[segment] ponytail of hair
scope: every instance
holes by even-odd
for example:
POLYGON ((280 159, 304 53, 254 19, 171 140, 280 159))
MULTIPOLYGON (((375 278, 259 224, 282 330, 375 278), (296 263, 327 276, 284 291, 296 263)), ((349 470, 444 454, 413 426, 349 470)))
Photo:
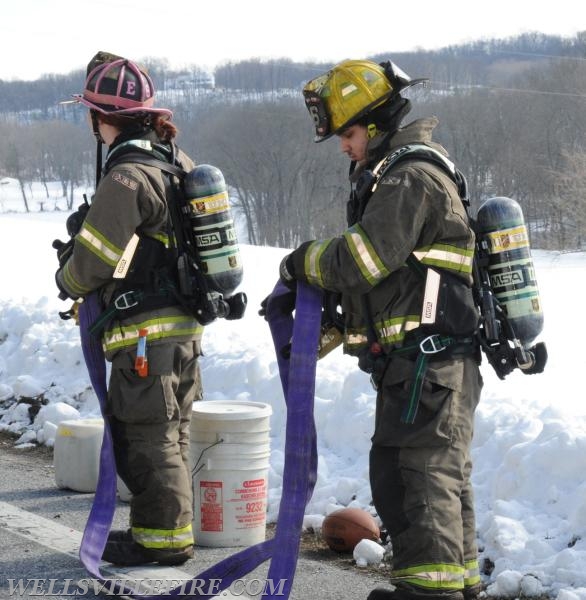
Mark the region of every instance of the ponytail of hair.
POLYGON ((135 115, 127 115, 98 113, 98 118, 105 123, 114 126, 122 132, 127 132, 137 129, 150 129, 154 130, 161 141, 170 142, 175 138, 178 132, 177 128, 167 116, 150 113, 135 115))
POLYGON ((162 141, 170 142, 175 138, 178 133, 178 129, 170 119, 161 115, 156 115, 152 122, 152 127, 162 141))

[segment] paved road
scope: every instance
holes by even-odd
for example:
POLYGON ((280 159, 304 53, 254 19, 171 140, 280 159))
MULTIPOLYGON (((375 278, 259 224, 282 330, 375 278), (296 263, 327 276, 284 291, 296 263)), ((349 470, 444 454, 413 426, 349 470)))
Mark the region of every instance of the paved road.
MULTIPOLYGON (((0 599, 45 597, 59 600, 73 597, 75 593, 85 592, 81 597, 108 597, 106 591, 96 593, 78 557, 80 541, 93 500, 93 494, 85 494, 59 489, 55 485, 52 453, 45 448, 15 450, 12 445, 14 441, 5 435, 0 435, 0 599)), ((344 559, 334 556, 328 551, 306 549, 301 551, 290 600, 364 600, 373 586, 386 584, 386 577, 382 574, 364 571, 353 566, 350 558, 344 559)), ((105 563, 102 572, 113 578, 134 581, 172 581, 190 580, 207 568, 240 549, 212 548, 197 547, 195 557, 177 569, 152 566, 132 569, 115 568, 105 563)), ((258 597, 259 582, 264 582, 267 574, 268 562, 251 573, 233 589, 233 597, 242 599, 258 597)), ((129 509, 126 503, 118 502, 113 528, 127 527, 129 509)), ((159 591, 165 591, 165 584, 158 583, 159 591)), ((137 593, 147 594, 147 590, 140 588, 137 593)))

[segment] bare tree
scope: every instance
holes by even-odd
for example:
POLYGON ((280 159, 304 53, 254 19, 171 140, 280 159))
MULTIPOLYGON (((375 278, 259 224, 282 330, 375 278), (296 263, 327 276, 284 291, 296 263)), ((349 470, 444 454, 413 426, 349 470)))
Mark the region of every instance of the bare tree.
POLYGON ((60 181, 63 192, 63 197, 67 198, 67 208, 72 209, 74 201, 74 190, 79 184, 86 183, 87 159, 94 153, 90 150, 95 144, 92 137, 86 129, 70 123, 54 122, 48 124, 50 134, 46 149, 48 162, 55 180, 60 181))
POLYGON ((2 149, 3 151, 0 160, 7 175, 17 180, 21 191, 24 206, 26 213, 30 212, 29 203, 26 194, 25 185, 27 181, 27 175, 25 167, 25 162, 23 154, 22 145, 18 144, 15 139, 8 139, 2 149))

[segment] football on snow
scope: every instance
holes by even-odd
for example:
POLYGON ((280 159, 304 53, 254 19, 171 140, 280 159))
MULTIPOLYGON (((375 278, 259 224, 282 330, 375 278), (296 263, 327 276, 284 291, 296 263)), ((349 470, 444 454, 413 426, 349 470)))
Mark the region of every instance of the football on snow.
POLYGON ((379 541, 380 535, 380 530, 373 516, 365 510, 357 508, 344 508, 335 511, 326 516, 322 524, 322 536, 330 549, 339 552, 353 551, 355 547, 361 540, 366 539, 374 541, 379 541))

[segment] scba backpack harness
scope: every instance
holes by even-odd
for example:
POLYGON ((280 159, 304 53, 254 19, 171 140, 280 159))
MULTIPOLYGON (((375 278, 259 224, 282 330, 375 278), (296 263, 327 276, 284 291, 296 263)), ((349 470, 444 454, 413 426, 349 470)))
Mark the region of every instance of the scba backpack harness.
MULTIPOLYGON (((544 342, 529 346, 542 330, 543 316, 530 251, 527 232, 519 205, 513 199, 498 197, 489 199, 479 209, 477 219, 471 218, 466 178, 443 154, 422 143, 402 146, 380 161, 373 170, 363 173, 356 186, 357 216, 361 215, 382 177, 398 164, 406 160, 428 162, 439 168, 454 181, 476 238, 473 266, 473 284, 470 288, 464 281, 442 269, 425 266, 412 253, 407 260, 407 266, 426 281, 420 326, 415 337, 390 352, 416 356, 415 375, 409 401, 401 418, 406 424, 414 422, 427 364, 430 360, 475 353, 479 346, 499 378, 503 379, 517 367, 525 374, 542 373, 547 360, 547 351, 544 342), (453 323, 458 323, 456 332, 453 323)), ((388 360, 377 340, 369 309, 365 302, 364 310, 367 323, 368 350, 359 358, 361 368, 372 374, 373 385, 378 386, 388 360)))
MULTIPOLYGON (((92 334, 99 335, 112 319, 130 317, 137 313, 178 304, 196 318, 201 325, 206 325, 217 318, 240 319, 246 310, 247 298, 243 292, 233 293, 241 281, 243 271, 225 181, 219 169, 210 165, 199 165, 189 172, 183 169, 177 158, 176 146, 172 145, 170 155, 167 148, 153 144, 147 140, 131 140, 116 147, 107 158, 103 173, 120 164, 138 164, 158 168, 165 174, 166 198, 168 209, 168 238, 166 242, 135 233, 126 247, 114 271, 113 278, 118 284, 110 302, 91 328, 92 334)), ((87 203, 81 207, 68 230, 72 239, 65 246, 73 243, 73 238, 79 230, 89 207, 87 203)), ((68 314, 63 312, 62 317, 67 318, 68 314)))

